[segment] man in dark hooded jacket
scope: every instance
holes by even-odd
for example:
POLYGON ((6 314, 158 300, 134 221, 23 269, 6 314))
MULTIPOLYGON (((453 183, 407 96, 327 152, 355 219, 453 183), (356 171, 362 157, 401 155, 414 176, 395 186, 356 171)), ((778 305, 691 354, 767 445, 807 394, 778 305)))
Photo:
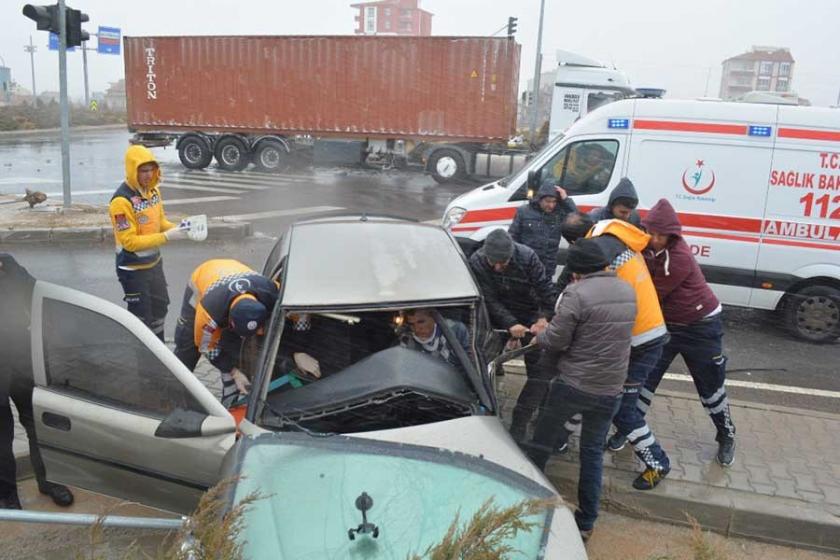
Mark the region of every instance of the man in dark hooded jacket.
POLYGON ((47 481, 45 468, 37 445, 32 400, 33 384, 31 355, 30 329, 32 295, 36 280, 7 253, 0 253, 0 344, 0 508, 21 509, 17 490, 16 475, 16 464, 13 452, 14 424, 9 399, 14 402, 19 414, 19 420, 26 430, 29 441, 30 459, 40 492, 51 497, 58 506, 70 506, 73 502, 73 496, 67 487, 47 481))
POLYGON ((637 406, 645 414, 664 373, 678 354, 682 356, 692 377, 702 404, 711 418, 717 432, 716 439, 719 446, 716 460, 723 466, 730 466, 734 463, 735 431, 725 387, 725 368, 727 359, 723 352, 722 335, 721 305, 706 282, 702 272, 689 247, 681 235, 681 225, 674 209, 667 200, 661 199, 651 209, 642 222, 652 238, 644 256, 657 292, 668 330, 671 336, 656 367, 652 370, 640 395, 637 406))
MULTIPOLYGON (((535 252, 527 246, 514 242, 506 231, 497 228, 488 235, 483 246, 470 256, 469 263, 484 298, 493 328, 507 331, 512 339, 525 339, 522 343, 527 343, 533 325, 545 326, 552 315, 556 299, 556 292, 535 252)), ((540 366, 538 352, 528 352, 524 356, 527 380, 512 414, 511 435, 518 441, 523 441, 528 424, 547 393, 551 372, 540 366)))
POLYGON ((508 231, 512 239, 533 249, 544 266, 546 274, 549 278, 553 278, 557 265, 557 257, 563 221, 569 213, 576 212, 577 208, 574 202, 561 187, 556 186, 553 179, 547 179, 542 184, 536 195, 531 201, 519 207, 508 231))
POLYGON ((619 219, 630 223, 637 227, 640 227, 640 217, 636 210, 635 210, 639 203, 638 195, 632 182, 629 178, 623 177, 609 195, 608 202, 606 206, 593 209, 588 213, 595 223, 602 220, 619 219))

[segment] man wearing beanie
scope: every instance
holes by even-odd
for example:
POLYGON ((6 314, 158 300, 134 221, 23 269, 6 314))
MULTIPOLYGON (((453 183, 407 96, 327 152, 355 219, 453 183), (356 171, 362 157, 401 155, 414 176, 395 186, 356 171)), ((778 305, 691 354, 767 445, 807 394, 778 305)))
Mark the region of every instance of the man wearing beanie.
POLYGON ((640 227, 640 217, 637 211, 635 210, 639 203, 638 195, 633 183, 629 178, 623 177, 609 195, 607 205, 603 207, 599 207, 590 211, 589 215, 595 222, 603 220, 615 219, 619 219, 630 223, 637 227, 640 227))
POLYGON ((604 442, 614 415, 618 410, 629 361, 631 337, 636 315, 636 296, 633 289, 608 269, 610 262, 597 243, 590 239, 582 239, 569 248, 566 265, 572 272, 573 280, 557 301, 554 317, 548 325, 536 325, 531 329, 536 336, 533 343, 553 357, 551 374, 554 378, 546 403, 539 417, 532 441, 524 446, 527 453, 542 471, 558 441, 567 437, 562 427, 573 415, 582 414, 578 503, 575 518, 583 539, 587 540, 591 534, 598 514, 603 464, 604 442))
MULTIPOLYGON (((507 331, 512 339, 522 339, 530 336, 530 328, 537 324, 545 325, 552 314, 556 298, 554 287, 536 253, 527 246, 514 242, 506 231, 497 228, 488 235, 483 246, 470 257, 469 263, 483 294, 493 328, 507 331)), ((539 355, 535 352, 525 353, 527 379, 514 409, 510 433, 518 442, 524 438, 528 423, 547 392, 548 381, 545 377, 544 368, 539 368, 539 355)))
POLYGON ((572 199, 568 197, 565 190, 555 185, 553 177, 545 180, 532 200, 518 208, 508 231, 512 239, 533 249, 536 253, 544 266, 546 274, 549 278, 553 278, 557 264, 557 257, 563 221, 566 215, 577 210, 576 206, 572 199))
POLYGON ((221 372, 222 384, 222 405, 231 406, 240 395, 246 394, 250 383, 246 376, 235 366, 243 339, 260 334, 276 303, 278 292, 277 283, 259 274, 240 262, 230 259, 211 259, 195 269, 185 290, 181 312, 175 331, 175 354, 189 369, 193 371, 202 353, 221 372))

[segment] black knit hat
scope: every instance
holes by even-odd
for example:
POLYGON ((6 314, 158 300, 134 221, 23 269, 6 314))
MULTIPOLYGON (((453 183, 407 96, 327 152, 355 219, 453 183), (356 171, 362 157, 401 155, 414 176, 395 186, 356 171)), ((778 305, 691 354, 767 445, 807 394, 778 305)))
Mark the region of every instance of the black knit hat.
POLYGON ((572 272, 580 274, 587 274, 603 270, 607 267, 610 263, 598 244, 592 239, 581 239, 571 246, 567 254, 566 267, 572 272))
POLYGON ((513 241, 509 234, 504 229, 495 229, 488 234, 481 251, 491 263, 500 263, 507 262, 512 256, 514 249, 513 241))

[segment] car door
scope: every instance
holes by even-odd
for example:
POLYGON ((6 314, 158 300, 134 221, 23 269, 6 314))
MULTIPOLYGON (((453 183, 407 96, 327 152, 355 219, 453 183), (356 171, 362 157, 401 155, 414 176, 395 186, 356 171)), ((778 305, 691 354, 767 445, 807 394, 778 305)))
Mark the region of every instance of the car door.
POLYGON ((235 420, 211 393, 139 319, 121 307, 91 295, 44 282, 37 282, 33 293, 31 333, 34 381, 33 402, 38 443, 50 480, 181 513, 191 510, 204 489, 218 481, 223 458, 235 442, 235 420))

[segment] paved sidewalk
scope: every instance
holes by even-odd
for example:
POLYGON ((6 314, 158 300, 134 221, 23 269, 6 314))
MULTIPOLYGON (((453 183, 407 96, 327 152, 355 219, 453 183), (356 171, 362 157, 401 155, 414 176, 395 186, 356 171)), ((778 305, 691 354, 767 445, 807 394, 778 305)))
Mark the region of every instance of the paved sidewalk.
MULTIPOLYGON (((724 469, 715 460, 717 447, 713 425, 696 396, 660 390, 654 400, 648 418, 656 437, 671 459, 671 473, 655 490, 645 492, 633 490, 631 482, 642 469, 629 445, 617 453, 605 452, 604 503, 606 508, 620 513, 685 524, 688 513, 706 527, 725 534, 840 553, 840 415, 738 402, 732 402, 732 414, 737 430, 736 463, 724 469)), ((576 435, 570 442, 570 453, 552 458, 547 467, 549 476, 564 496, 575 501, 578 472, 578 443, 576 435)), ((520 367, 513 366, 499 381, 499 397, 506 422, 524 380, 520 367)))

